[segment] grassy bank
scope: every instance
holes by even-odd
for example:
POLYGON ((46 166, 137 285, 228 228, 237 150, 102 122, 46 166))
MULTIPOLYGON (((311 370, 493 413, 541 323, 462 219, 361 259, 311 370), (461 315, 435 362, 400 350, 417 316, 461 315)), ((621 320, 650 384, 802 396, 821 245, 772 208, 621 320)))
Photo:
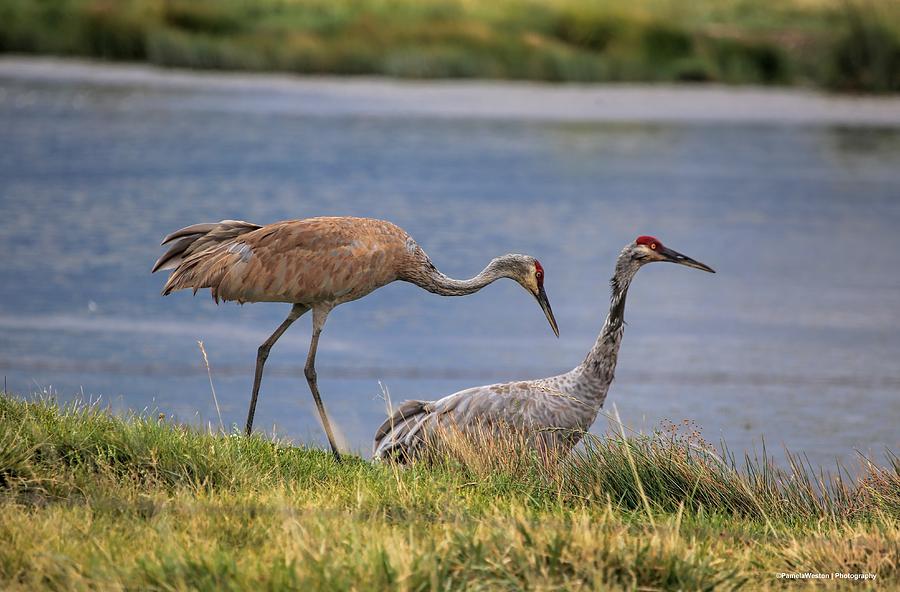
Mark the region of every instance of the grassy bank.
POLYGON ((298 73, 369 74, 416 78, 488 78, 554 81, 710 81, 763 84, 812 84, 832 89, 875 92, 900 91, 900 4, 892 0, 682 0, 549 0, 499 0, 491 2, 457 0, 0 0, 0 51, 44 53, 151 62, 157 65, 212 69, 289 71, 298 73))
MULTIPOLYGON (((204 434, 153 416, 113 417, 96 408, 23 401, 0 396, 0 570, 2 589, 273 589, 320 590, 555 589, 761 589, 781 587, 775 572, 873 572, 879 587, 900 586, 900 464, 889 470, 871 468, 861 481, 811 479, 758 463, 748 472, 734 471, 675 432, 623 442, 614 438, 593 441, 586 451, 561 468, 545 468, 537 460, 501 450, 458 451, 438 465, 402 469, 351 458, 337 466, 326 451, 297 448, 263 439, 204 434)), ((866 590, 866 584, 845 580, 832 584, 866 590)))

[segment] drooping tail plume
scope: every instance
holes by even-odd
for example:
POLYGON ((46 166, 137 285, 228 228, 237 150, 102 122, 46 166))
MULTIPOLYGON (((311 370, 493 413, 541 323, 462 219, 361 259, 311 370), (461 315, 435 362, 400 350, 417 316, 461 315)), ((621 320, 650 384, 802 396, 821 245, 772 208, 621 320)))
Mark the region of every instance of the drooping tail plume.
POLYGON ((211 287, 209 269, 210 257, 196 255, 207 254, 214 259, 216 249, 241 235, 261 228, 261 226, 243 221, 225 220, 216 223, 203 223, 185 227, 166 236, 161 244, 166 244, 175 241, 168 251, 157 260, 150 273, 160 270, 174 269, 163 290, 163 294, 167 295, 172 291, 185 288, 193 288, 195 292, 202 287, 211 287))
POLYGON ((405 462, 413 460, 417 457, 420 448, 424 442, 424 437, 420 430, 432 411, 430 402, 411 400, 403 403, 377 430, 374 437, 373 458, 377 460, 386 460, 393 459, 405 462))

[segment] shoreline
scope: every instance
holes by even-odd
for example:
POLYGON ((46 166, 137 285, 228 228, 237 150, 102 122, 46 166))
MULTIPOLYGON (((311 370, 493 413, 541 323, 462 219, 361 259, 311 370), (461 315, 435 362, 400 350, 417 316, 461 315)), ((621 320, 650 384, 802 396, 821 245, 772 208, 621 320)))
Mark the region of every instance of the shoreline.
POLYGON ((834 95, 811 89, 751 86, 646 84, 584 84, 481 80, 412 80, 372 77, 302 76, 273 73, 232 73, 160 68, 144 64, 111 63, 79 59, 4 55, 0 57, 0 90, 11 82, 90 86, 102 88, 136 88, 159 91, 180 91, 204 94, 227 92, 255 99, 254 109, 305 115, 455 118, 474 119, 520 120, 539 122, 652 123, 818 125, 900 128, 900 95, 888 96, 834 95))

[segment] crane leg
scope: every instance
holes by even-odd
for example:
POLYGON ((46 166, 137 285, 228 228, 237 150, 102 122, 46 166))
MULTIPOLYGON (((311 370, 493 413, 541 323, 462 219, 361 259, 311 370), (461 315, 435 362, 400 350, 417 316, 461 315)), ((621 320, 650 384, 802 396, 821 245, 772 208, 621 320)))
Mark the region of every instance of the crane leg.
POLYGON ((298 304, 294 304, 288 316, 267 340, 259 347, 258 352, 253 388, 251 397, 246 426, 246 433, 248 437, 251 434, 254 418, 257 400, 262 378, 265 363, 268 357, 270 349, 291 325, 291 324, 310 309, 304 305, 298 304))
POLYGON ((315 368, 315 359, 319 337, 330 309, 322 308, 313 308, 313 329, 311 342, 304 371, 308 384, 316 405, 334 457, 337 462, 341 462, 341 457, 337 447, 332 429, 323 403, 321 399, 317 384, 317 376, 315 368))

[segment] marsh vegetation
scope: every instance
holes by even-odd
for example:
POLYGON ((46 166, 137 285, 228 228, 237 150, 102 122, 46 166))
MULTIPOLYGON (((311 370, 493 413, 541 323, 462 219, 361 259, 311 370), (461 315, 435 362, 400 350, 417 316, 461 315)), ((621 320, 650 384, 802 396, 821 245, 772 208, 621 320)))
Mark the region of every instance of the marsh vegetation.
POLYGON ((307 74, 371 74, 410 78, 484 78, 575 82, 626 81, 706 81, 760 84, 810 84, 838 90, 883 92, 900 90, 900 7, 889 0, 790 0, 786 2, 757 2, 750 0, 680 2, 653 0, 603 2, 508 0, 487 3, 459 0, 292 1, 288 0, 65 0, 61 1, 1 0, 0 5, 0 51, 59 54, 147 62, 163 66, 210 69, 286 71, 307 74))
POLYGON ((0 566, 0 587, 7 589, 360 589, 469 589, 475 585, 499 589, 597 589, 725 589, 778 587, 777 572, 876 572, 879 586, 900 583, 900 462, 889 454, 886 469, 866 463, 860 480, 820 474, 799 462, 784 471, 759 458, 739 461, 703 450, 704 443, 676 428, 648 436, 591 438, 586 448, 565 462, 549 465, 517 450, 513 439, 474 449, 461 444, 438 459, 407 468, 350 457, 336 465, 328 452, 260 438, 218 434, 185 427, 153 413, 117 417, 94 405, 60 405, 45 399, 23 400, 6 395, 0 398, 0 566))

